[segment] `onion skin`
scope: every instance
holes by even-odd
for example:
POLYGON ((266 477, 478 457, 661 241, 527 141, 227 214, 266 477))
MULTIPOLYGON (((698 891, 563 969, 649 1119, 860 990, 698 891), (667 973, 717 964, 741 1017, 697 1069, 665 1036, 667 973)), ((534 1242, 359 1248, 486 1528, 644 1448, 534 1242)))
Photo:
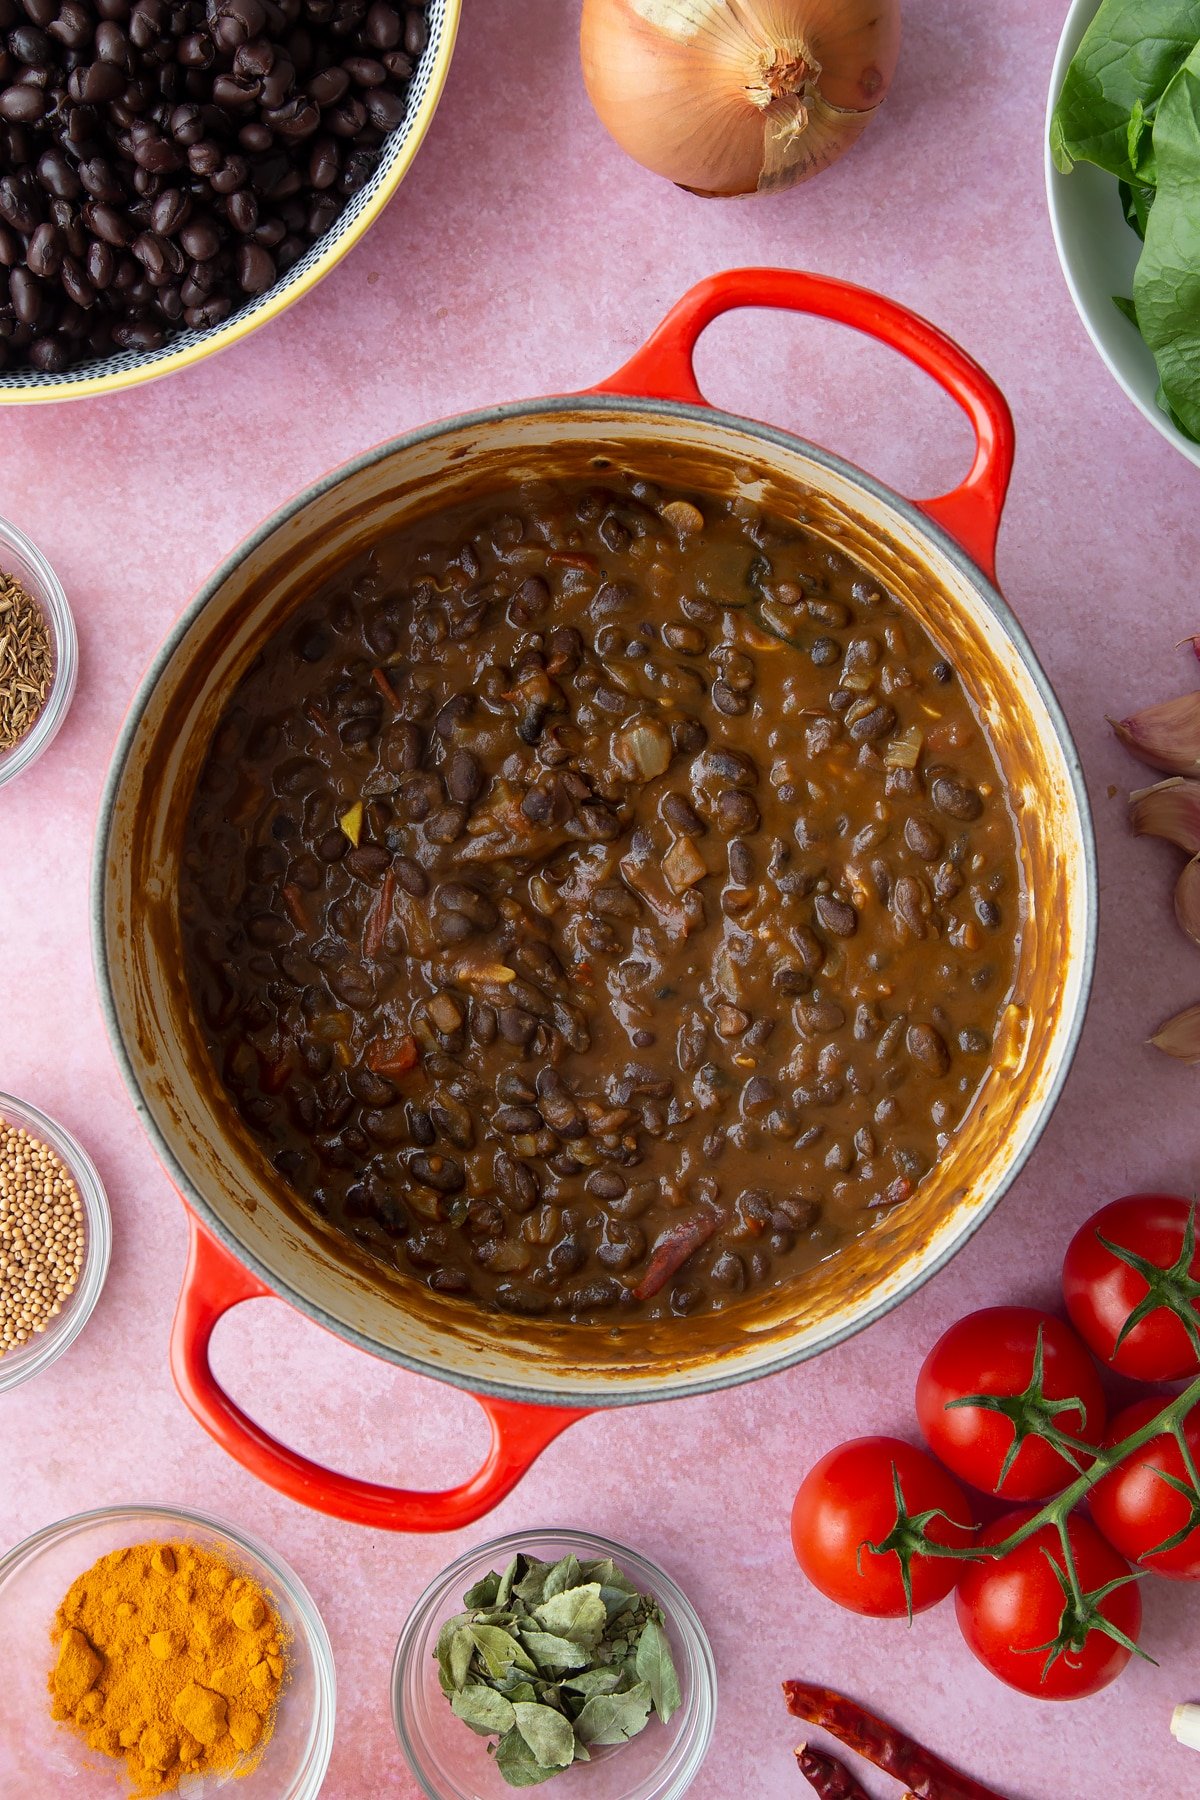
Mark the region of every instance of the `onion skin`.
POLYGON ((639 164, 706 198, 773 191, 807 180, 834 162, 861 136, 887 93, 899 55, 899 0, 583 0, 581 50, 585 82, 596 112, 616 140, 639 164))

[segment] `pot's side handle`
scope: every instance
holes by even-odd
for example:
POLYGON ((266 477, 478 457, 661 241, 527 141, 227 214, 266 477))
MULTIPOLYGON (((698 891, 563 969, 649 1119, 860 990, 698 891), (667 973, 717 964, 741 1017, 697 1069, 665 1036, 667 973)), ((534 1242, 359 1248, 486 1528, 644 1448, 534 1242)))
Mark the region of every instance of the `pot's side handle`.
POLYGON ((512 1490, 546 1446, 587 1410, 538 1406, 474 1395, 488 1418, 492 1438, 481 1469, 459 1486, 441 1491, 399 1489, 366 1481, 323 1467, 277 1441, 235 1404, 215 1380, 209 1361, 209 1344, 214 1327, 228 1309, 250 1299, 272 1296, 272 1290, 241 1265, 189 1212, 190 1240, 188 1260, 172 1329, 171 1364, 175 1382, 186 1405, 219 1445, 259 1479, 303 1505, 346 1521, 381 1529, 417 1532, 446 1531, 466 1526, 492 1509, 512 1490))
POLYGON ((614 375, 589 391, 708 404, 697 383, 693 363, 695 346, 703 330, 724 312, 743 307, 768 307, 812 314, 846 324, 893 347, 934 378, 967 414, 977 439, 974 462, 964 482, 949 493, 915 504, 951 535, 994 582, 996 541, 1014 455, 1014 428, 1007 402, 988 374, 948 336, 924 318, 892 300, 836 278, 780 268, 744 268, 713 275, 687 292, 643 345, 614 375))

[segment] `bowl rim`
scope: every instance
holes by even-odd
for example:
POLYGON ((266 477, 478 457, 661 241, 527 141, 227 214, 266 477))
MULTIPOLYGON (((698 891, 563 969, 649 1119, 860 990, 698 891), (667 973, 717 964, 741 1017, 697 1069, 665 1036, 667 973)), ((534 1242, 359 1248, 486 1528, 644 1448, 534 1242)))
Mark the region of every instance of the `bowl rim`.
POLYGON ((434 48, 428 82, 416 109, 395 130, 399 134, 394 161, 369 204, 339 228, 338 220, 328 229, 324 246, 296 280, 290 270, 273 285, 260 308, 245 303, 229 319, 192 342, 151 362, 135 361, 129 367, 103 374, 89 374, 85 363, 76 376, 69 370, 45 383, 20 387, 8 385, 0 371, 0 406, 57 403, 127 390, 189 367, 243 339, 277 317, 314 288, 357 243, 379 217, 406 176, 424 140, 442 96, 454 51, 461 18, 462 0, 443 0, 443 28, 434 48))
POLYGON ((321 1613, 307 1588, 287 1562, 260 1539, 223 1518, 192 1508, 137 1501, 84 1510, 37 1529, 0 1557, 0 1590, 21 1564, 30 1561, 46 1548, 94 1525, 143 1520, 203 1529, 227 1540, 262 1565, 285 1592, 304 1626, 305 1640, 314 1668, 316 1698, 303 1770, 287 1800, 318 1800, 333 1751, 336 1710, 336 1670, 332 1647, 321 1613))
POLYGON ((0 516, 0 556, 9 549, 25 564, 34 578, 35 591, 31 595, 46 615, 52 642, 54 669, 46 699, 32 726, 10 750, 0 753, 0 789, 32 766, 53 741, 65 719, 74 695, 78 676, 79 654, 77 629, 66 593, 50 562, 24 531, 6 518, 0 516))
POLYGON ((112 1220, 105 1187, 90 1156, 70 1132, 35 1106, 16 1095, 0 1091, 0 1119, 43 1141, 65 1166, 75 1182, 85 1211, 85 1257, 78 1281, 56 1320, 26 1343, 0 1357, 0 1393, 9 1392, 46 1369, 72 1345, 89 1320, 105 1284, 111 1258, 112 1220))
POLYGON ((695 1397, 780 1373, 848 1341, 910 1298, 951 1260, 984 1225, 1029 1161, 1055 1109, 1073 1063, 1090 1002, 1097 951, 1099 888, 1094 825, 1081 758, 1060 702, 1024 630, 1001 593, 956 539, 912 502, 871 474, 793 432, 704 404, 590 391, 507 402, 427 424, 378 444, 320 477, 280 506, 222 560, 169 631, 135 692, 112 754, 102 793, 93 853, 90 904, 93 967, 99 1004, 117 1066, 139 1119, 175 1189, 204 1228, 274 1294, 354 1347, 413 1373, 448 1383, 470 1394, 546 1407, 597 1409, 695 1397), (115 799, 131 749, 158 681, 202 613, 242 560, 309 503, 381 460, 443 436, 486 428, 519 417, 554 417, 583 407, 602 413, 666 417, 708 430, 715 427, 754 438, 769 450, 799 451, 891 510, 919 534, 967 581, 1012 643, 1048 714, 1069 778, 1083 849, 1084 928, 1078 942, 1079 985, 1062 1052, 1030 1132, 1003 1178, 936 1256, 927 1258, 893 1294, 878 1299, 816 1343, 784 1347, 766 1365, 727 1367, 683 1381, 667 1373, 652 1396, 599 1378, 593 1386, 565 1392, 527 1380, 498 1380, 473 1369, 429 1364, 414 1353, 383 1344, 295 1291, 240 1242, 189 1179, 144 1099, 120 1029, 107 960, 106 906, 108 847, 115 799))
POLYGON ((505 1564, 521 1549, 553 1543, 582 1557, 584 1551, 608 1556, 623 1566, 631 1561, 645 1570, 688 1646, 695 1675, 696 1722, 690 1743, 678 1737, 666 1750, 678 1753, 679 1762, 658 1800, 679 1800, 694 1780, 710 1748, 715 1729, 719 1697, 718 1669, 709 1636, 693 1603, 672 1576, 645 1553, 596 1533, 574 1528, 552 1526, 510 1531, 462 1552, 426 1585, 407 1615, 396 1644, 389 1677, 390 1703, 395 1734, 411 1771, 428 1800, 443 1800, 442 1794, 430 1784, 417 1761, 401 1705, 403 1684, 431 1612, 439 1610, 445 1597, 479 1563, 503 1560, 505 1564))
POLYGON ((1148 399, 1114 361, 1094 319, 1092 303, 1083 293, 1065 243, 1062 214, 1071 177, 1057 169, 1052 155, 1050 133, 1052 117, 1070 63, 1088 26, 1098 12, 1102 0, 1072 0, 1060 33, 1050 77, 1043 127, 1043 162, 1047 208, 1059 266, 1078 315, 1097 354, 1121 390, 1153 428, 1195 465, 1200 467, 1200 444, 1187 437, 1159 407, 1152 394, 1148 399))

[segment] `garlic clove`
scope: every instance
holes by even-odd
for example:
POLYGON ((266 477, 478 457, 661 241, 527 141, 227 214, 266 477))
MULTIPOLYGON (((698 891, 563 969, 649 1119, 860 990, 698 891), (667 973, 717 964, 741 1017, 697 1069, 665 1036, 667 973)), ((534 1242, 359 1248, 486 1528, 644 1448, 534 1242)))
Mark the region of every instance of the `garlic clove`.
POLYGON ((1193 856, 1200 854, 1200 781, 1176 776, 1130 794, 1129 817, 1134 833, 1165 839, 1193 856))
POLYGON ((1200 1706, 1192 1703, 1184 1703, 1176 1706, 1173 1711, 1170 1723, 1171 1734, 1182 1744, 1193 1749, 1200 1749, 1200 1706))
POLYGON ((1148 1041, 1167 1054, 1184 1062, 1194 1064, 1200 1061, 1200 1004, 1191 1007, 1169 1020, 1148 1041))
POLYGON ((1177 920, 1184 932, 1200 946, 1200 857, 1196 857, 1186 865, 1176 885, 1174 901, 1177 920))
POLYGON ((1200 692, 1193 692, 1151 706, 1123 720, 1109 720, 1116 734, 1129 750, 1142 761, 1173 774, 1186 775, 1200 773, 1200 692))

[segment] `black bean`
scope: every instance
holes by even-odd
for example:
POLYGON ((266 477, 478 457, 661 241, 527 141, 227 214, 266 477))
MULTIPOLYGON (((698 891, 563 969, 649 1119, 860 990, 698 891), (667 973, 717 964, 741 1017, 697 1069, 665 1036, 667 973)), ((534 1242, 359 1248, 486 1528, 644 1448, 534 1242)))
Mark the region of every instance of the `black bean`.
POLYGON ((540 1199, 540 1186, 535 1172, 527 1163, 499 1150, 493 1159, 493 1173, 504 1200, 510 1210, 522 1215, 530 1212, 540 1199))
POLYGON ((465 1178, 462 1166, 454 1157, 417 1153, 409 1159, 407 1167, 413 1179, 442 1193, 456 1193, 462 1190, 465 1184, 465 1178))
POLYGON ((583 1284, 564 1296, 564 1302, 574 1314, 606 1310, 619 1302, 627 1291, 623 1284, 614 1278, 599 1278, 583 1284))
POLYGON ((495 1129, 509 1135, 536 1134, 543 1126, 542 1116, 536 1108, 525 1106, 508 1106, 497 1109, 492 1120, 495 1129))
POLYGON ((276 264, 270 253, 259 245, 248 243, 241 246, 237 253, 236 264, 238 284, 246 294, 262 293, 272 286, 276 278, 276 264))
POLYGON ((741 1257, 735 1252, 725 1251, 716 1258, 709 1271, 709 1278, 718 1288, 735 1293, 740 1293, 746 1285, 746 1267, 741 1257))
POLYGON ((686 655, 699 655, 708 648, 708 638, 704 631, 692 624, 671 622, 663 627, 663 639, 669 648, 686 655))
POLYGON ((523 1316, 537 1316, 548 1311, 552 1303, 552 1296, 544 1289, 535 1286, 531 1281, 505 1280, 498 1284, 495 1294, 496 1304, 504 1310, 523 1316))
POLYGON ((445 764, 443 776, 448 796, 454 802, 469 804, 477 798, 483 788, 483 775, 478 761, 472 753, 461 748, 452 751, 445 764))
POLYGON ((747 694, 736 689, 723 679, 718 679, 712 684, 711 695, 712 703, 717 710, 726 716, 741 716, 749 710, 750 700, 747 694))
POLYGON ((62 235, 52 223, 46 222, 37 227, 28 242, 26 249, 26 262, 30 273, 40 278, 51 278, 57 273, 62 263, 64 246, 62 235))
POLYGON ((750 834, 757 830, 760 822, 759 808, 751 795, 738 790, 726 790, 718 795, 716 803, 717 821, 722 831, 728 834, 750 834))
POLYGON ((466 827, 467 809, 461 805, 449 805, 435 810, 428 815, 424 828, 427 836, 435 843, 446 845, 453 843, 461 837, 466 827))
POLYGON ((446 882, 437 889, 434 897, 437 904, 448 911, 465 917, 480 930, 490 930, 496 925, 499 916, 495 906, 488 896, 466 883, 446 882))
POLYGON ((852 904, 838 899, 830 893, 817 894, 814 904, 814 910, 819 924, 835 936, 849 938, 857 932, 859 920, 857 911, 852 904))
POLYGON ((842 1007, 833 999, 812 997, 795 1001, 795 1012, 802 1029, 807 1033, 826 1034, 838 1029, 845 1023, 846 1016, 842 1007))
POLYGON ((909 816, 905 823, 904 832, 905 842, 914 853, 926 861, 936 861, 942 854, 944 843, 942 835, 930 821, 914 814, 909 816))
POLYGON ((747 886, 753 881, 755 873, 755 858, 749 846, 742 839, 735 839, 730 842, 727 853, 730 878, 736 885, 747 886))
POLYGON ((943 1076, 950 1067, 950 1053, 943 1038, 937 1030, 930 1025, 915 1024, 908 1027, 905 1037, 906 1048, 912 1059, 933 1076, 943 1076))
POLYGON ((870 742, 891 732, 896 725, 897 717, 894 709, 888 703, 880 703, 848 725, 847 734, 854 742, 863 743, 870 742))
POLYGON ((938 775, 931 781, 930 796, 938 810, 959 821, 969 822, 979 818, 983 810, 983 801, 976 790, 947 775, 938 775))

